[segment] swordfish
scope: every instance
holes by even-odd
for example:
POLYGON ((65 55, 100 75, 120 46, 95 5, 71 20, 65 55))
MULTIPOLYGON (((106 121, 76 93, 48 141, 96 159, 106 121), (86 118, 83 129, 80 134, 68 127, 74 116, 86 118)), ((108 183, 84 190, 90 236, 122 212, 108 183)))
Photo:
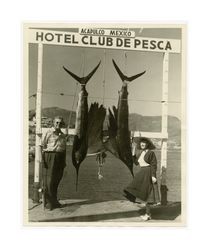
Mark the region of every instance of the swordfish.
POLYGON ((109 125, 108 129, 109 135, 109 140, 105 147, 109 151, 122 161, 129 169, 133 177, 133 161, 131 149, 131 140, 129 128, 129 121, 128 98, 128 83, 134 80, 143 75, 147 71, 144 71, 136 75, 129 77, 123 74, 117 65, 114 60, 112 60, 114 66, 122 81, 122 87, 119 92, 118 107, 113 106, 113 113, 109 108, 109 125))
POLYGON ((63 66, 64 70, 73 77, 76 81, 80 83, 81 88, 78 97, 78 102, 76 111, 75 132, 74 140, 72 150, 72 162, 76 170, 76 189, 77 191, 79 169, 80 165, 85 158, 87 154, 88 146, 88 133, 87 135, 88 127, 88 93, 86 90, 86 85, 87 83, 97 70, 101 62, 101 60, 96 67, 86 76, 84 77, 80 77, 76 75, 63 66))

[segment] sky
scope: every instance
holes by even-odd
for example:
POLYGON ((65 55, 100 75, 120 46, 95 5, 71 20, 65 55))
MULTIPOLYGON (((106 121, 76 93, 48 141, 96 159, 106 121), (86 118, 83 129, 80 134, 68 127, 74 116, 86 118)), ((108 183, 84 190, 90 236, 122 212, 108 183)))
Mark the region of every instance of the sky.
MULTIPOLYGON (((127 59, 125 64, 125 50, 85 48, 50 45, 44 45, 43 60, 43 86, 42 107, 58 107, 70 110, 75 110, 78 98, 79 86, 77 87, 74 79, 63 70, 63 66, 80 76, 88 74, 98 63, 101 59, 101 64, 97 71, 87 85, 87 91, 89 94, 89 103, 96 101, 104 104, 107 108, 117 104, 118 96, 118 91, 121 89, 122 83, 112 64, 112 59, 114 59, 123 72, 126 69, 127 75, 131 76, 146 70, 144 75, 130 83, 128 87, 129 97, 129 112, 148 116, 161 115, 162 85, 162 71, 163 53, 156 52, 132 51, 126 51, 127 59), (76 98, 73 106, 73 102, 74 94, 76 98), (64 96, 59 94, 64 92, 64 96)), ((169 59, 169 91, 168 98, 169 102, 168 109, 168 114, 177 117, 181 120, 181 54, 170 54, 169 59)), ((136 36, 159 38, 181 39, 181 30, 174 28, 144 28, 141 33, 140 29, 131 29, 136 32, 136 36)), ((37 70, 38 44, 29 44, 29 96, 36 94, 37 82, 37 70)), ((29 98, 29 109, 35 109, 35 98, 29 98)), ((52 29, 67 31, 68 29, 52 29)))

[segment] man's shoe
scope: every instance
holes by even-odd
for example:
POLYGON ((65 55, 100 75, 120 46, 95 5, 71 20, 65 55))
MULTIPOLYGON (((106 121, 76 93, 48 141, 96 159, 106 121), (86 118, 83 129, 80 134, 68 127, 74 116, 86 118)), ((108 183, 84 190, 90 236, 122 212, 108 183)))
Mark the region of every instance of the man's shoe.
POLYGON ((58 202, 54 203, 56 204, 53 204, 53 208, 61 208, 62 206, 63 205, 58 202))
POLYGON ((143 215, 141 215, 140 218, 144 221, 146 221, 151 220, 151 216, 147 214, 143 215))
POLYGON ((152 204, 153 207, 158 206, 162 205, 161 204, 161 202, 156 203, 152 204))
POLYGON ((53 211, 53 207, 51 203, 47 203, 45 207, 47 209, 51 211, 52 209, 53 211))

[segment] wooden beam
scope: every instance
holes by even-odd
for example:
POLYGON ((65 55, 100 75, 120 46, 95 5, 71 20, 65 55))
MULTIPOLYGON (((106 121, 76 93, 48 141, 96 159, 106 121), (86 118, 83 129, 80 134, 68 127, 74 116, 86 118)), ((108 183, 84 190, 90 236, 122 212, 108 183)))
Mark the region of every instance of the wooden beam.
POLYGON ((39 202, 39 196, 38 192, 39 186, 39 176, 41 160, 41 141, 42 137, 41 124, 41 117, 42 97, 42 79, 43 51, 43 44, 39 43, 38 46, 38 64, 37 81, 37 85, 36 104, 36 134, 35 153, 35 158, 34 177, 34 190, 33 201, 35 202, 39 202))
POLYGON ((145 137, 150 138, 163 139, 167 139, 168 137, 168 133, 166 132, 147 132, 141 131, 143 132, 139 131, 133 131, 132 133, 134 137, 145 137))
MULTIPOLYGON (((65 134, 71 135, 75 135, 75 129, 70 129, 62 128, 61 131, 65 134)), ((49 128, 42 127, 41 131, 42 129, 42 136, 44 136, 49 129, 49 128)))
MULTIPOLYGON (((131 134, 135 137, 139 137, 141 136, 149 138, 163 139, 167 139, 168 137, 168 133, 156 132, 147 132, 141 131, 143 132, 139 131, 132 131, 131 134)), ((71 128, 72 129, 68 129, 68 135, 75 135, 75 129, 71 128)), ((42 127, 42 134, 44 135, 49 129, 50 128, 46 128, 42 127)), ((67 132, 65 128, 62 128, 61 131, 65 134, 67 134, 67 132)))
MULTIPOLYGON (((163 62, 163 73, 162 92, 162 134, 167 133, 168 127, 168 82, 169 64, 169 53, 164 53, 163 62)), ((163 137, 162 141, 161 154, 161 185, 166 185, 166 177, 167 159, 167 139, 166 141, 163 137)))

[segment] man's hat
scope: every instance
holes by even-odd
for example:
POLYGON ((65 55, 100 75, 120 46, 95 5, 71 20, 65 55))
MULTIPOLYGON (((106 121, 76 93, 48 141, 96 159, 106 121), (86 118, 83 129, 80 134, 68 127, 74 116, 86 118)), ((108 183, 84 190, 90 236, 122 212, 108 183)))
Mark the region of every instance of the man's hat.
POLYGON ((147 144, 147 148, 151 150, 155 149, 156 148, 152 141, 148 138, 144 137, 139 137, 137 141, 139 146, 140 146, 141 141, 142 142, 145 142, 147 144))

